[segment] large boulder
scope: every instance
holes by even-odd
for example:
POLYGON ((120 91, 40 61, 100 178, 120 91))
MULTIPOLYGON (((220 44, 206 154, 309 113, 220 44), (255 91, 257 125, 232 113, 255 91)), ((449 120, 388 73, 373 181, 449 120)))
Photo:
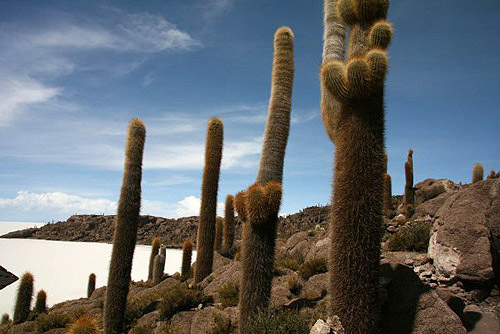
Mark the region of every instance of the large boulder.
POLYGON ((430 239, 428 253, 433 260, 438 273, 448 277, 455 277, 462 280, 478 282, 490 281, 494 276, 493 259, 498 256, 498 250, 496 244, 500 237, 500 179, 482 181, 468 186, 450 196, 436 213, 435 219, 430 239))
POLYGON ((438 179, 440 180, 432 179, 427 179, 421 182, 420 182, 415 185, 415 207, 422 203, 437 197, 443 193, 455 192, 460 187, 456 185, 451 181, 446 179, 438 179))
POLYGON ((384 263, 381 267, 381 279, 389 283, 384 284, 385 296, 385 301, 382 308, 382 325, 384 334, 465 334, 466 331, 462 324, 460 319, 440 297, 432 290, 422 283, 414 271, 409 267, 405 265, 396 263, 384 263))

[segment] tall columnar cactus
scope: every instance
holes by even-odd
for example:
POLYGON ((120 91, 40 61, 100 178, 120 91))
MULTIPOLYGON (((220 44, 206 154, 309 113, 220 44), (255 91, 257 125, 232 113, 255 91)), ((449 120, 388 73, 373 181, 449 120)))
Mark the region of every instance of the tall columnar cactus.
POLYGON ((87 294, 87 298, 90 298, 95 290, 96 284, 96 275, 93 273, 91 273, 88 278, 87 294))
POLYGON ((34 280, 33 276, 30 272, 26 272, 22 277, 19 285, 13 319, 14 324, 18 324, 23 322, 27 319, 30 312, 31 301, 33 294, 33 284, 34 280))
POLYGON ((226 196, 225 207, 225 214, 223 230, 223 253, 229 253, 233 246, 235 233, 234 210, 234 196, 230 194, 226 196))
MULTIPOLYGON (((386 20, 389 0, 337 0, 336 7, 338 15, 344 23, 350 27, 348 58, 346 61, 332 59, 323 64, 321 72, 321 81, 339 104, 338 112, 322 119, 332 119, 334 124, 324 121, 327 132, 334 132, 335 155, 334 185, 330 221, 330 249, 329 270, 330 314, 339 316, 347 334, 376 333, 380 307, 378 289, 381 234, 383 219, 384 159, 384 84, 388 61, 386 50, 392 35, 392 26, 386 20)), ((322 113, 333 113, 323 108, 322 113)), ((332 12, 333 6, 324 6, 332 12)), ((330 12, 324 15, 334 16, 330 12)))
POLYGON ((157 254, 154 259, 153 270, 153 275, 152 279, 154 284, 156 284, 160 283, 163 277, 165 264, 166 262, 166 247, 163 245, 161 245, 157 254))
POLYGON ((113 249, 110 263, 104 310, 104 334, 118 334, 122 332, 123 323, 127 298, 131 276, 132 261, 135 248, 141 203, 142 162, 146 131, 144 123, 137 118, 129 122, 125 158, 124 170, 117 215, 114 224, 113 249))
POLYGON ((191 267, 192 253, 193 245, 190 239, 188 239, 184 241, 183 246, 183 254, 181 272, 181 276, 182 280, 186 280, 189 276, 191 267))
POLYGON ((405 164, 405 176, 406 184, 405 182, 404 204, 405 208, 408 208, 409 205, 413 206, 414 204, 414 191, 413 184, 414 180, 413 167, 413 151, 411 148, 408 153, 407 161, 405 164))
POLYGON ((205 163, 203 176, 200 215, 197 236, 197 256, 194 276, 195 284, 199 283, 212 272, 214 246, 217 197, 223 142, 223 124, 221 120, 214 117, 208 122, 205 153, 205 163))
POLYGON ((388 157, 386 153, 385 155, 385 165, 384 186, 384 214, 388 217, 391 215, 393 210, 392 205, 392 182, 391 177, 387 172, 388 166, 388 157))
POLYGON ((279 207, 281 202, 282 188, 283 165, 289 130, 294 69, 294 36, 292 30, 287 27, 281 27, 276 32, 274 38, 274 54, 272 74, 272 87, 269 108, 259 169, 255 184, 249 188, 243 195, 237 194, 236 203, 239 217, 246 216, 242 236, 242 272, 239 303, 240 311, 240 325, 244 326, 258 309, 266 308, 269 304, 273 271, 275 247, 279 207), (241 199, 246 203, 243 211, 239 208, 241 199))
POLYGON ((152 239, 152 245, 149 263, 148 277, 148 281, 152 280, 153 276, 154 261, 155 257, 158 253, 161 243, 160 239, 156 237, 152 239))
POLYGON ((40 290, 37 294, 36 299, 34 311, 37 313, 46 313, 47 307, 46 303, 47 297, 47 295, 45 291, 44 290, 40 290))
POLYGON ((221 251, 223 232, 224 221, 221 217, 217 217, 216 220, 215 235, 214 246, 214 250, 219 252, 221 251))
POLYGON ((478 163, 476 163, 473 168, 472 183, 475 183, 483 180, 484 170, 482 164, 478 163))

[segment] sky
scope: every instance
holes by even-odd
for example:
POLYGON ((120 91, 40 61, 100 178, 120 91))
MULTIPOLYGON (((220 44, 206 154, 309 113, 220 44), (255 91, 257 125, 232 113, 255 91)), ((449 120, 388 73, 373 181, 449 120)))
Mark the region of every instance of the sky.
MULTIPOLYGON (((73 214, 115 213, 121 184, 127 123, 134 116, 144 120, 147 128, 142 187, 142 213, 172 218, 199 214, 206 123, 214 115, 224 121, 224 147, 218 198, 220 213, 227 194, 233 194, 251 185, 256 177, 270 93, 273 35, 279 26, 291 26, 295 36, 295 76, 293 92, 291 129, 286 153, 281 214, 291 214, 311 205, 328 204, 330 200, 334 147, 325 133, 320 116, 319 71, 322 49, 322 1, 300 0, 254 0, 46 1, 2 0, 0 8, 0 220, 39 222, 65 219, 73 214)), ((414 149, 415 182, 429 178, 445 178, 464 183, 470 183, 473 163, 482 162, 486 174, 491 169, 500 170, 500 28, 500 3, 496 0, 393 0, 388 14, 396 31, 389 50, 390 64, 386 85, 386 144, 394 195, 403 193, 405 156, 410 147, 414 149)))

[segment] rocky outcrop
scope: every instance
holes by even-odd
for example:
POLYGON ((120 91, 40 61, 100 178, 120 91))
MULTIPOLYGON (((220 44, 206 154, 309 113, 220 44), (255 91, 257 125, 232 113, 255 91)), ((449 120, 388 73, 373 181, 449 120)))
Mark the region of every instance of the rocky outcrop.
POLYGON ((494 260, 498 255, 499 250, 496 244, 500 235, 500 180, 485 180, 468 186, 450 196, 437 211, 429 243, 429 257, 433 259, 437 271, 444 276, 453 277, 466 281, 483 282, 490 280, 494 277, 494 260))

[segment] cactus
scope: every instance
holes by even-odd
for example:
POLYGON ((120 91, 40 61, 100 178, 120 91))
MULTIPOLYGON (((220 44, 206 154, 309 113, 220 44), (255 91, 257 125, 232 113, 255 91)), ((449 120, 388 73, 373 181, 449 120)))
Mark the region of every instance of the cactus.
POLYGON ((87 294, 87 298, 90 298, 95 289, 96 285, 96 275, 93 273, 91 273, 88 278, 87 294))
POLYGON ((487 178, 488 179, 493 179, 497 178, 497 175, 494 169, 491 169, 490 173, 487 178))
POLYGON ((46 302, 47 296, 45 291, 44 290, 40 290, 37 294, 36 299, 34 311, 39 314, 44 313, 46 313, 47 307, 46 302))
POLYGON ((474 164, 473 168, 472 183, 475 183, 483 180, 484 169, 483 168, 482 164, 478 163, 474 164))
POLYGON ((181 272, 181 280, 185 280, 189 277, 190 273, 191 266, 192 252, 193 245, 190 239, 188 239, 184 241, 183 246, 183 254, 181 272))
POLYGON ((85 317, 80 317, 69 326, 67 333, 70 334, 98 334, 100 333, 99 329, 95 320, 85 317))
POLYGON ((223 230, 223 253, 230 253, 232 249, 234 241, 235 232, 234 211, 234 204, 233 206, 234 199, 232 195, 227 195, 225 203, 225 214, 223 230))
MULTIPOLYGON (((389 59, 384 49, 388 46, 392 33, 392 27, 386 20, 389 0, 337 0, 336 7, 338 15, 345 24, 350 26, 348 58, 346 61, 332 59, 324 63, 321 70, 321 79, 324 86, 333 96, 339 105, 337 112, 323 108, 322 112, 331 114, 322 118, 333 122, 323 121, 328 133, 334 132, 335 156, 335 165, 330 223, 330 234, 331 240, 329 266, 330 279, 329 286, 330 301, 329 314, 339 316, 347 334, 364 334, 377 332, 380 305, 378 288, 381 234, 383 219, 384 164, 384 82, 389 59)), ((324 9, 334 10, 332 4, 324 9)), ((330 12, 325 16, 334 16, 330 12)))
POLYGON ((195 284, 199 283, 212 272, 215 231, 217 196, 221 160, 222 158, 223 136, 223 124, 221 120, 214 117, 208 122, 205 153, 205 163, 203 176, 200 214, 197 235, 197 254, 194 278, 195 284))
POLYGON ((160 283, 163 277, 165 264, 166 260, 166 247, 163 245, 161 245, 158 253, 155 257, 154 260, 153 271, 153 275, 152 279, 154 284, 156 284, 160 283))
POLYGON ((30 312, 30 308, 33 292, 33 284, 34 280, 33 276, 30 272, 26 272, 22 277, 19 285, 18 290, 13 320, 14 324, 18 324, 23 322, 27 320, 30 312))
POLYGON ((409 205, 414 206, 414 191, 413 184, 414 180, 413 173, 413 151, 411 148, 408 153, 407 160, 404 167, 405 167, 405 176, 406 184, 405 182, 404 204, 405 208, 408 208, 409 205))
POLYGON ((10 319, 9 314, 5 313, 4 315, 3 313, 1 320, 0 325, 5 325, 10 323, 10 319))
POLYGON ((154 261, 155 257, 158 253, 161 243, 160 239, 156 237, 154 239, 153 237, 152 244, 151 253, 149 263, 148 277, 148 281, 152 280, 153 276, 154 261))
POLYGON ((217 217, 216 219, 215 234, 214 247, 214 251, 216 251, 220 252, 221 251, 223 232, 224 221, 221 217, 217 217))
POLYGON ((125 310, 131 275, 132 260, 136 242, 141 202, 142 161, 146 132, 145 124, 137 118, 129 122, 127 141, 125 153, 125 163, 117 215, 114 224, 113 247, 109 270, 108 282, 104 307, 104 334, 118 334, 122 332, 125 310))
POLYGON ((283 173, 283 165, 289 130, 294 69, 294 36, 292 30, 287 27, 280 27, 274 35, 274 53, 272 75, 272 87, 269 108, 259 169, 255 184, 244 193, 240 193, 236 196, 235 203, 239 217, 243 218, 242 247, 241 255, 242 271, 239 302, 240 316, 240 327, 250 322, 252 317, 257 311, 268 307, 270 298, 274 263, 275 243, 279 209, 281 201, 282 190, 281 185, 283 173), (246 204, 241 209, 241 201, 246 204))
POLYGON ((392 205, 392 183, 391 176, 387 173, 388 163, 388 157, 386 152, 385 157, 385 165, 384 186, 384 214, 388 217, 392 216, 391 215, 393 210, 392 205))

